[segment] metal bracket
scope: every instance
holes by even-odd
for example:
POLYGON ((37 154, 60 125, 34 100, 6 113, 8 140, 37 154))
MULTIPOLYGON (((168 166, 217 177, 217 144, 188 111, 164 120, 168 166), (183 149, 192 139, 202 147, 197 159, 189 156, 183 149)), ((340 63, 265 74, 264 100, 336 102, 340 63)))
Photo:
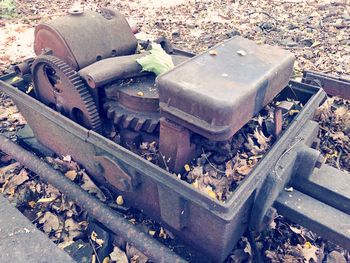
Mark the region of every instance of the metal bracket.
POLYGON ((250 226, 252 230, 260 231, 268 226, 278 212, 284 216, 310 229, 342 246, 348 250, 350 247, 350 187, 350 174, 326 165, 322 165, 322 157, 319 151, 311 148, 316 137, 318 128, 318 124, 313 121, 309 121, 296 139, 294 144, 281 156, 275 167, 268 176, 264 182, 257 196, 252 211, 250 226), (284 190, 285 186, 292 187, 290 192, 284 190))
POLYGON ((303 75, 302 82, 303 83, 310 84, 321 87, 325 90, 327 94, 334 96, 338 96, 344 99, 350 100, 350 79, 348 78, 344 78, 326 75, 327 74, 318 73, 310 71, 305 71, 303 75))
POLYGON ((131 176, 124 171, 118 163, 114 160, 107 156, 103 155, 104 156, 95 156, 94 159, 96 160, 95 164, 97 171, 103 175, 110 184, 118 189, 118 190, 123 191, 132 191, 133 189, 133 181, 131 176))
POLYGON ((195 151, 195 145, 190 143, 190 132, 189 130, 170 121, 164 118, 160 118, 160 152, 164 156, 167 167, 172 171, 176 172, 180 172, 185 164, 194 157, 195 151))
POLYGON ((313 139, 317 135, 318 129, 318 123, 309 120, 289 148, 280 157, 276 163, 275 166, 266 178, 259 191, 256 197, 256 200, 253 206, 250 221, 250 228, 255 231, 260 231, 268 226, 272 218, 269 214, 273 214, 271 210, 272 206, 282 189, 284 189, 299 166, 302 166, 304 162, 303 158, 307 157, 310 162, 313 158, 315 150, 308 148, 312 145, 313 139))

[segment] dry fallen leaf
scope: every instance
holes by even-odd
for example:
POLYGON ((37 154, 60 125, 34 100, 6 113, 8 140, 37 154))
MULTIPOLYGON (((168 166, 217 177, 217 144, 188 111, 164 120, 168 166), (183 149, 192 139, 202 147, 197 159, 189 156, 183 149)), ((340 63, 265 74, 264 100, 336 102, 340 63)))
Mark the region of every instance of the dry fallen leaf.
POLYGON ((95 194, 97 198, 104 202, 106 201, 106 197, 104 194, 96 185, 91 179, 84 171, 83 174, 82 179, 83 183, 81 186, 82 188, 92 194, 95 194))
POLYGON ((49 233, 52 231, 54 231, 58 230, 60 223, 59 225, 59 220, 58 216, 48 211, 46 211, 44 215, 39 219, 39 223, 42 224, 43 224, 43 228, 44 232, 49 233))
POLYGON ((248 254, 250 257, 252 254, 252 249, 249 241, 248 238, 247 238, 243 236, 242 239, 246 244, 245 249, 244 247, 244 252, 248 254))
POLYGON ((127 257, 126 253, 119 248, 120 247, 114 246, 113 251, 110 255, 109 254, 111 260, 116 262, 119 263, 127 263, 129 262, 127 257))
POLYGON ((128 243, 127 242, 126 249, 126 254, 128 258, 129 260, 130 258, 131 263, 144 263, 148 262, 148 258, 136 248, 130 244, 128 243))
POLYGON ((53 198, 57 198, 62 195, 61 194, 56 188, 49 184, 47 185, 45 185, 45 191, 47 195, 53 198))
POLYGON ((161 227, 160 230, 160 232, 158 236, 161 238, 166 239, 168 238, 168 236, 163 227, 161 227))
POLYGON ((65 155, 67 156, 63 156, 63 161, 70 162, 72 161, 72 157, 69 155, 65 155))
POLYGON ((58 247, 61 249, 63 249, 69 246, 75 242, 72 240, 68 240, 63 242, 62 242, 58 244, 58 247))
POLYGON ((69 170, 71 171, 67 171, 65 174, 66 177, 72 181, 74 181, 77 176, 77 172, 74 170, 69 170))
POLYGON ((8 184, 8 188, 12 188, 14 189, 18 186, 22 184, 28 180, 29 180, 28 172, 23 168, 19 173, 20 174, 15 175, 10 179, 8 184))
POLYGON ((301 252, 303 256, 306 263, 309 263, 312 258, 313 262, 317 262, 318 261, 317 252, 319 249, 315 246, 314 246, 309 242, 307 242, 302 246, 298 244, 297 246, 298 248, 301 252))
POLYGON ((254 136, 257 140, 260 146, 264 149, 266 149, 268 146, 268 142, 270 142, 271 138, 267 138, 263 133, 261 130, 259 130, 256 128, 254 132, 254 136))
POLYGON ((68 240, 72 240, 77 237, 81 235, 82 234, 81 229, 81 225, 74 220, 75 219, 69 218, 65 221, 64 225, 65 229, 68 233, 68 240))
POLYGON ((292 231, 297 234, 301 234, 302 232, 302 230, 296 227, 290 226, 289 226, 292 231))
POLYGON ((6 173, 14 170, 20 167, 21 166, 19 162, 14 162, 16 163, 13 163, 7 166, 0 168, 0 178, 4 176, 6 173))
POLYGON ((103 239, 99 239, 97 234, 94 230, 91 234, 90 239, 91 237, 91 240, 98 244, 100 246, 102 246, 104 242, 104 241, 103 239))
POLYGON ((116 200, 117 205, 122 206, 124 203, 123 196, 119 195, 116 200))
POLYGON ((29 201, 28 204, 31 208, 34 208, 36 206, 36 202, 34 201, 29 201))
POLYGON ((55 197, 52 197, 48 198, 41 198, 36 202, 39 203, 48 203, 53 201, 57 198, 55 197))
POLYGON ((211 198, 216 199, 216 195, 214 191, 213 191, 211 186, 208 185, 205 190, 206 190, 207 196, 208 194, 211 198))

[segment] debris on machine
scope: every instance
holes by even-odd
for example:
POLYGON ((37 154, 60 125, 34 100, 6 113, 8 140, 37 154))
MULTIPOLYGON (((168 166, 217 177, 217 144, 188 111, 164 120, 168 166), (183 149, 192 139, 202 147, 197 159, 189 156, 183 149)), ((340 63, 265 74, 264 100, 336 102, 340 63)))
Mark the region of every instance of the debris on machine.
MULTIPOLYGON (((274 113, 276 109, 281 102, 277 100, 272 102, 259 112, 258 116, 254 117, 244 126, 229 140, 216 143, 202 138, 197 138, 196 142, 201 148, 201 153, 199 157, 184 165, 184 172, 173 175, 183 180, 212 197, 222 201, 226 200, 232 191, 234 191, 242 180, 246 177, 264 156, 277 139, 274 133, 274 113)), ((161 156, 158 143, 155 141, 150 142, 142 142, 138 148, 129 148, 134 152, 138 154, 147 160, 161 166, 165 161, 161 156)), ((282 123, 283 130, 285 130, 303 106, 299 101, 289 99, 292 106, 288 111, 284 112, 283 125, 282 123)))
POLYGON ((137 59, 137 62, 142 66, 142 70, 145 71, 152 72, 158 76, 159 75, 166 72, 174 67, 174 65, 171 56, 167 54, 159 44, 153 43, 150 52, 150 54, 143 57, 139 59, 137 59))

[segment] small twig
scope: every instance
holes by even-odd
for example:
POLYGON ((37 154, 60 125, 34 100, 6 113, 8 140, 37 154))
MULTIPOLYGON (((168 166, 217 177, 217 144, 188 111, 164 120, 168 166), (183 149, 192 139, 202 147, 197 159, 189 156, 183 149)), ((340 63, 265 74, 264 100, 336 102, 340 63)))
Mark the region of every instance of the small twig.
POLYGON ((287 154, 300 142, 304 140, 304 138, 300 138, 289 147, 291 148, 289 148, 280 156, 275 165, 273 169, 273 170, 275 173, 277 177, 279 177, 278 173, 276 169, 276 168, 283 157, 287 154))
POLYGON ((97 251, 96 251, 94 246, 92 242, 90 236, 89 238, 89 242, 93 249, 95 255, 98 262, 101 263, 101 262, 98 256, 97 251))
POLYGON ((159 153, 145 153, 140 155, 142 156, 140 157, 143 157, 149 155, 156 155, 159 153))
POLYGON ((293 50, 302 50, 307 49, 305 50, 309 50, 313 49, 311 47, 303 46, 293 46, 291 47, 287 46, 283 46, 284 49, 293 50))
POLYGON ((165 157, 159 150, 159 152, 162 158, 164 164, 167 171, 169 172, 169 169, 166 162, 165 157))
POLYGON ((211 163, 208 158, 205 152, 204 153, 204 149, 202 147, 202 152, 205 158, 211 167, 218 172, 225 174, 226 173, 225 171, 221 171, 221 170, 214 166, 215 165, 211 163))
POLYGON ((269 13, 262 11, 253 11, 255 12, 248 13, 248 17, 249 16, 256 13, 265 15, 274 20, 276 24, 277 27, 278 21, 275 17, 274 17, 269 14, 269 13))
POLYGON ((287 87, 288 87, 291 92, 292 92, 294 96, 297 101, 300 101, 297 95, 292 87, 288 85, 287 87))
POLYGON ((340 150, 336 161, 336 165, 339 170, 341 170, 340 163, 340 158, 343 152, 341 148, 340 150))
POLYGON ((31 221, 31 223, 33 223, 39 219, 42 215, 40 215, 38 216, 31 221))

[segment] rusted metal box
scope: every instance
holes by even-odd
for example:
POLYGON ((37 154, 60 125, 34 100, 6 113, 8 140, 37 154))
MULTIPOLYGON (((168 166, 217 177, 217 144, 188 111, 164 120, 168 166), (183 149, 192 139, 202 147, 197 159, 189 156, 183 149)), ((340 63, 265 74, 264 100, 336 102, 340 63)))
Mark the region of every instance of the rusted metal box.
POLYGON ((229 197, 225 203, 213 199, 197 189, 161 168, 132 153, 121 146, 94 132, 86 129, 9 84, 16 74, 11 74, 0 78, 0 90, 11 96, 32 129, 37 139, 44 145, 61 155, 70 155, 79 163, 100 183, 107 184, 105 179, 106 173, 113 173, 113 169, 103 169, 115 167, 124 171, 125 178, 121 178, 130 185, 121 193, 125 200, 126 205, 136 207, 151 217, 160 222, 177 236, 196 249, 216 262, 221 262, 225 259, 241 236, 247 228, 251 211, 258 189, 279 158, 289 147, 303 125, 312 117, 315 110, 324 99, 326 95, 322 89, 305 84, 292 82, 278 95, 280 99, 291 98, 299 100, 305 106, 270 150, 255 168, 229 197))
POLYGON ((225 140, 229 138, 235 133, 277 95, 287 84, 291 75, 295 58, 289 51, 266 45, 258 45, 253 41, 237 36, 212 48, 208 51, 189 60, 157 78, 157 85, 159 89, 161 115, 211 140, 225 140))

